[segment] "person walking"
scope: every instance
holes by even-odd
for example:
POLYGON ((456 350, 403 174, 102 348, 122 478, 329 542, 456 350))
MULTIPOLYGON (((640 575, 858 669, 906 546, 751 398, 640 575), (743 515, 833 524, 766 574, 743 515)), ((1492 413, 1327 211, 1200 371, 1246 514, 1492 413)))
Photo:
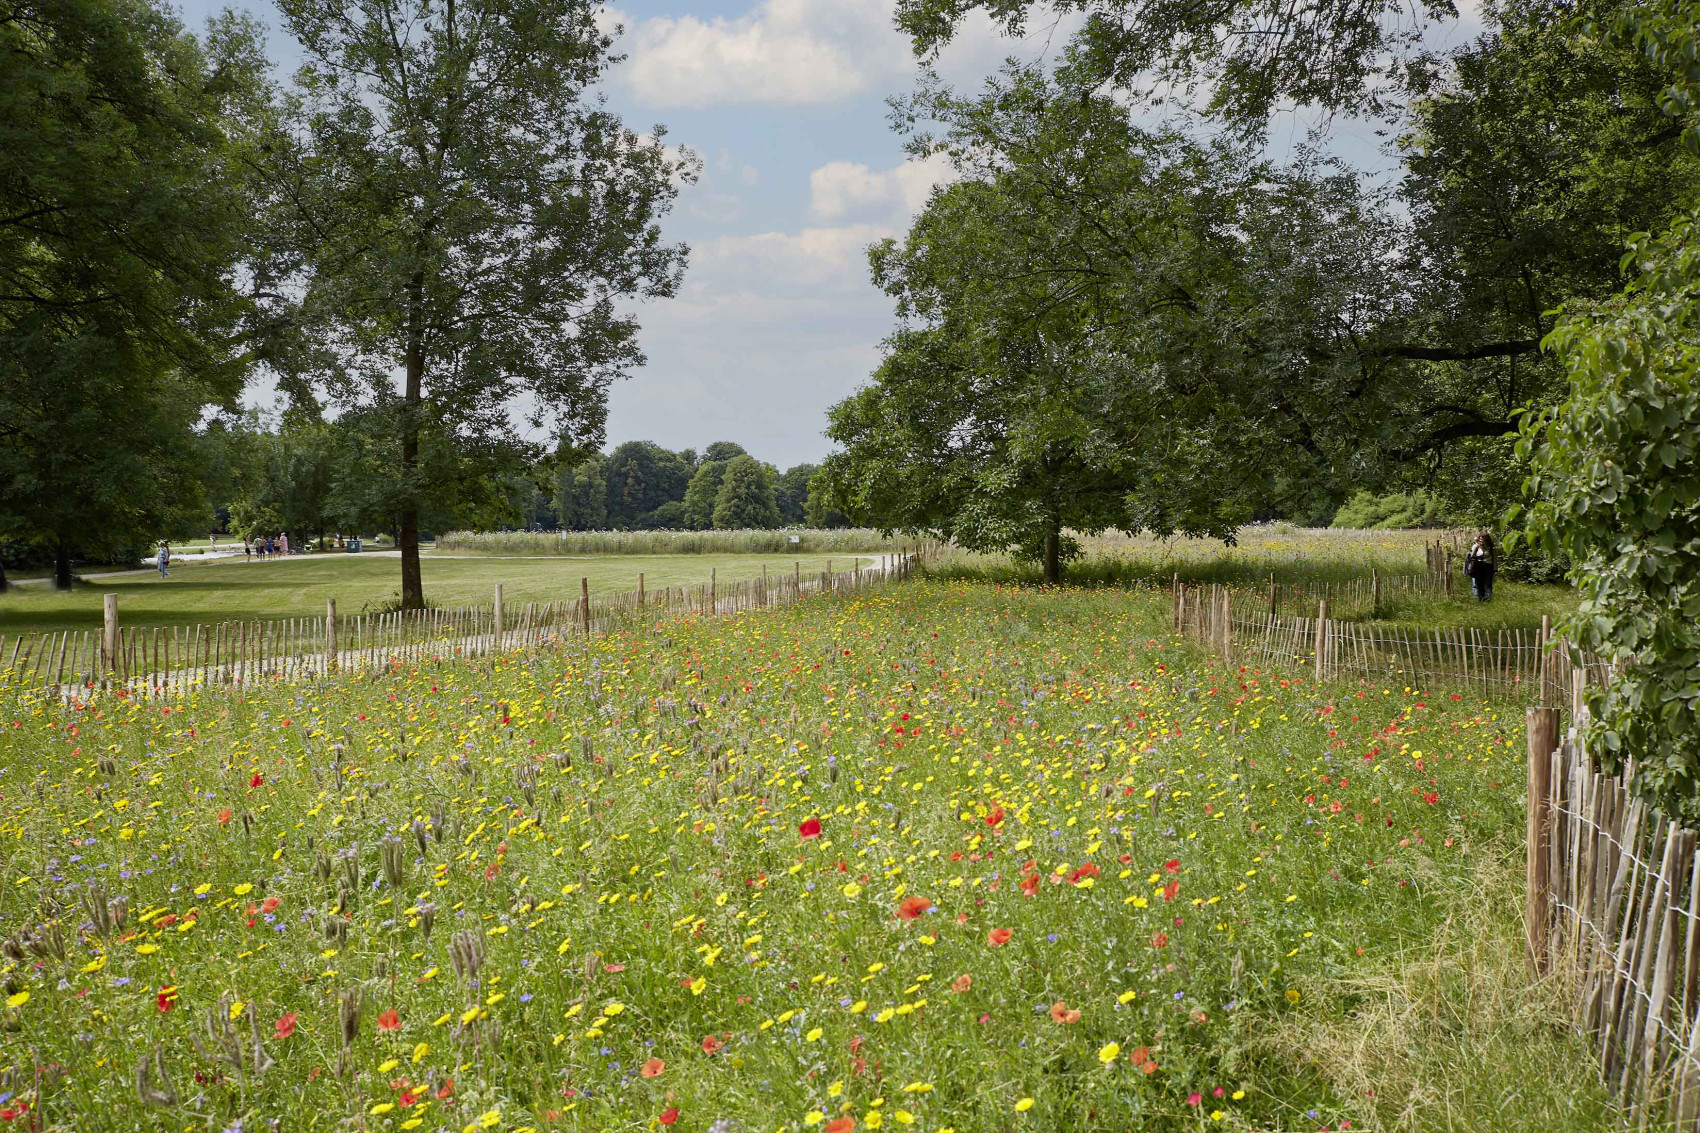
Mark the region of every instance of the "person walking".
POLYGON ((280 556, 287 557, 289 554, 289 544, 286 531, 279 536, 278 542, 279 552, 280 556))
POLYGON ((158 546, 156 558, 156 565, 162 579, 169 577, 170 550, 168 542, 161 541, 158 546))
POLYGON ((1496 570, 1495 548, 1490 533, 1483 531, 1478 534, 1475 543, 1467 554, 1464 567, 1466 576, 1470 578, 1474 595, 1481 602, 1491 601, 1496 570))

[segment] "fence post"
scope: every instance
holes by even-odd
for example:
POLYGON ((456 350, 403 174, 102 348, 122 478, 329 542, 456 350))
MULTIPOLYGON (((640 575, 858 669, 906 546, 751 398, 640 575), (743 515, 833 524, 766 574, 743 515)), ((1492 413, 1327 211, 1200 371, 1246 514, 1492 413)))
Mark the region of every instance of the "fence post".
POLYGON ((1222 620, 1220 641, 1223 661, 1226 669, 1232 669, 1231 634, 1231 610, 1230 593, 1228 587, 1224 585, 1222 591, 1221 606, 1222 620))
POLYGON ((1324 679, 1325 667, 1325 656, 1328 645, 1328 607, 1327 598, 1319 599, 1315 645, 1315 680, 1319 683, 1324 679))
POLYGON ((1455 583, 1453 567, 1453 548, 1448 546, 1445 550, 1444 568, 1445 572, 1445 593, 1451 594, 1455 592, 1455 583))
POLYGON ((1182 631, 1182 585, 1177 570, 1174 574, 1172 592, 1173 598, 1173 613, 1174 629, 1177 634, 1182 631))
POLYGON ((800 561, 794 561, 794 590, 800 594, 800 561))
POLYGON ((1381 592, 1378 569, 1372 567, 1371 587, 1372 607, 1372 617, 1379 617, 1381 602, 1381 592))
POLYGON ((1572 669, 1571 709, 1572 721, 1573 726, 1581 727, 1586 710, 1585 703, 1586 677, 1586 666, 1577 666, 1572 669))
POLYGON ((335 597, 327 599, 327 609, 325 623, 325 671, 327 675, 336 670, 338 658, 338 635, 335 597))
POLYGON ((581 577, 581 596, 580 600, 581 612, 581 627, 584 634, 588 639, 590 632, 590 619, 588 577, 581 577))
POLYGON ((711 576, 709 587, 708 615, 713 616, 717 611, 717 568, 711 567, 711 576))
POLYGON ((1272 621, 1276 618, 1278 609, 1278 586, 1275 573, 1272 569, 1269 578, 1269 616, 1272 621))
POLYGON ((1548 656, 1551 637, 1551 624, 1550 615, 1543 614, 1541 619, 1538 660, 1539 666, 1539 694, 1537 700, 1539 704, 1545 705, 1549 694, 1549 667, 1548 656))
POLYGON ((1525 924, 1529 963, 1536 974, 1546 974, 1550 960, 1548 952, 1550 879, 1549 868, 1549 841, 1551 833, 1551 756, 1558 743, 1559 713, 1556 708, 1532 707, 1526 710, 1527 761, 1527 872, 1525 924))
POLYGON ((494 588, 493 624, 494 634, 494 648, 498 651, 502 649, 504 634, 504 611, 503 588, 502 583, 495 583, 494 588))
POLYGON ((638 576, 637 597, 637 606, 641 610, 645 607, 645 576, 641 571, 638 576))
POLYGON ((117 669, 118 661, 119 629, 117 595, 113 593, 103 594, 103 630, 101 648, 102 671, 109 673, 117 669))

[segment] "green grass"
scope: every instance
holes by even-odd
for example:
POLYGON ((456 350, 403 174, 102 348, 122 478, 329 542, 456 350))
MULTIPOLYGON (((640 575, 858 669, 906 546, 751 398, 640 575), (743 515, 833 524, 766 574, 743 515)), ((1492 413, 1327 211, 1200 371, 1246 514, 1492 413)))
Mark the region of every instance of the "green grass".
POLYGON ((1454 596, 1402 594, 1385 599, 1379 617, 1358 620, 1408 627, 1463 627, 1487 630, 1539 630, 1543 614, 1556 621, 1575 610, 1578 600, 1577 592, 1571 587, 1497 582, 1491 602, 1480 602, 1469 594, 1467 588, 1454 596))
POLYGON ((449 532, 438 537, 437 546, 441 551, 507 555, 615 555, 845 553, 856 552, 893 552, 913 547, 917 540, 883 534, 868 528, 821 529, 785 528, 744 530, 619 530, 562 532, 449 532))
MULTIPOLYGON (((152 571, 90 582, 66 594, 39 583, 0 593, 0 633, 92 628, 101 625, 103 593, 117 593, 121 619, 125 625, 157 626, 247 618, 323 616, 327 598, 336 598, 340 614, 354 614, 383 605, 398 596, 400 563, 396 555, 352 555, 333 552, 260 562, 234 559, 174 566, 165 581, 152 571)), ((439 606, 490 605, 495 583, 503 583, 506 604, 577 599, 582 577, 598 592, 634 590, 641 571, 649 588, 707 583, 712 569, 724 580, 737 581, 760 575, 764 566, 773 574, 788 573, 799 560, 805 572, 822 570, 830 560, 835 570, 850 569, 856 556, 698 555, 522 559, 427 555, 421 559, 426 601, 439 606)))
MULTIPOLYGON (((1516 710, 1389 687, 1317 687, 1291 673, 1225 671, 1169 635, 1166 598, 1146 591, 1004 588, 918 580, 852 596, 812 598, 773 614, 701 620, 529 654, 159 706, 107 699, 82 712, 27 700, 0 707, 1 939, 38 934, 0 974, 0 1086, 44 1112, 44 1127, 90 1133, 211 1129, 552 1130, 926 1131, 1376 1129, 1413 1104, 1424 1128, 1603 1130, 1616 1120, 1591 1082, 1587 1046, 1563 1029, 1553 996, 1509 996, 1487 1029, 1423 1021, 1405 1005, 1467 1001, 1475 906, 1502 936, 1514 922, 1524 759, 1516 710), (95 886, 128 910, 109 932, 81 904, 95 886), (1385 984, 1415 960, 1431 966, 1403 991, 1385 984), (1452 1084, 1441 1106, 1420 1093, 1441 1076, 1452 1084), (1519 1107, 1514 1090, 1569 1099, 1519 1107), (1344 1049, 1360 1031, 1375 1058, 1344 1049)), ((1516 967, 1500 958, 1491 985, 1513 990, 1516 967)))

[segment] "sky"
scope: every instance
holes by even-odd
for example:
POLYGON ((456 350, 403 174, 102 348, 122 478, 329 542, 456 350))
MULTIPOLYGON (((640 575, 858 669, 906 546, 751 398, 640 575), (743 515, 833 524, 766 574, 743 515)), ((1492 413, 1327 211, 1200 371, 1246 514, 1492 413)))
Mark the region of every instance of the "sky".
MULTIPOLYGON (((669 142, 695 150, 704 163, 699 181, 683 189, 663 228, 668 238, 691 246, 690 261, 679 296, 638 308, 647 363, 611 391, 607 444, 646 439, 677 450, 729 439, 780 468, 826 456, 825 410, 865 382, 879 362, 881 341, 894 327, 891 301, 870 284, 865 249, 878 239, 899 235, 948 171, 942 163, 909 161, 887 119, 889 98, 912 90, 919 72, 907 39, 892 27, 893 0, 625 0, 604 12, 606 25, 623 27, 615 49, 625 56, 604 85, 609 104, 639 133, 664 125, 669 142)), ((1068 27, 1036 27, 1024 41, 1005 39, 979 18, 971 19, 937 65, 947 82, 971 88, 1008 56, 1037 61, 1061 50, 1068 27)), ((272 58, 291 71, 299 55, 269 0, 240 0, 237 4, 270 26, 272 58)), ((1376 160, 1373 131, 1345 123, 1335 130, 1354 160, 1376 160)), ((231 0, 181 0, 181 17, 194 29, 231 0)), ((1302 124, 1293 120, 1271 132, 1276 152, 1303 140, 1302 124)))

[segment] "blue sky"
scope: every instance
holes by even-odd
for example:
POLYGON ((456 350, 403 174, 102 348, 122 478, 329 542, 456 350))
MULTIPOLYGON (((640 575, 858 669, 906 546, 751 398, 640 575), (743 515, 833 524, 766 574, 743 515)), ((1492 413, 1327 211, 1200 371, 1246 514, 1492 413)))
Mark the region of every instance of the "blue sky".
MULTIPOLYGON (((917 71, 906 40, 891 27, 892 0, 620 0, 606 15, 626 29, 616 48, 627 57, 605 87, 611 106, 640 132, 663 123, 670 142, 690 147, 704 159, 701 179, 682 192, 665 231, 693 248, 682 294, 640 310, 647 363, 611 393, 608 442, 649 439, 671 448, 702 448, 714 440, 732 440, 782 468, 826 455, 825 409, 864 382, 879 360, 879 343, 892 327, 891 303, 869 284, 864 249, 875 240, 900 233, 944 172, 942 165, 909 163, 887 121, 887 98, 911 90, 917 71)), ((999 38, 982 21, 971 21, 939 64, 946 79, 972 86, 1008 55, 1041 58, 1062 44, 1066 29, 1040 29, 1023 42, 999 38)), ((269 0, 238 3, 271 27, 272 56, 288 71, 298 56, 269 0)), ((1376 161, 1376 141, 1369 129, 1341 122, 1336 146, 1360 164, 1376 161)), ((180 9, 192 29, 229 0, 187 0, 180 9)), ((1304 138, 1299 123, 1272 132, 1272 148, 1278 153, 1304 138)))

